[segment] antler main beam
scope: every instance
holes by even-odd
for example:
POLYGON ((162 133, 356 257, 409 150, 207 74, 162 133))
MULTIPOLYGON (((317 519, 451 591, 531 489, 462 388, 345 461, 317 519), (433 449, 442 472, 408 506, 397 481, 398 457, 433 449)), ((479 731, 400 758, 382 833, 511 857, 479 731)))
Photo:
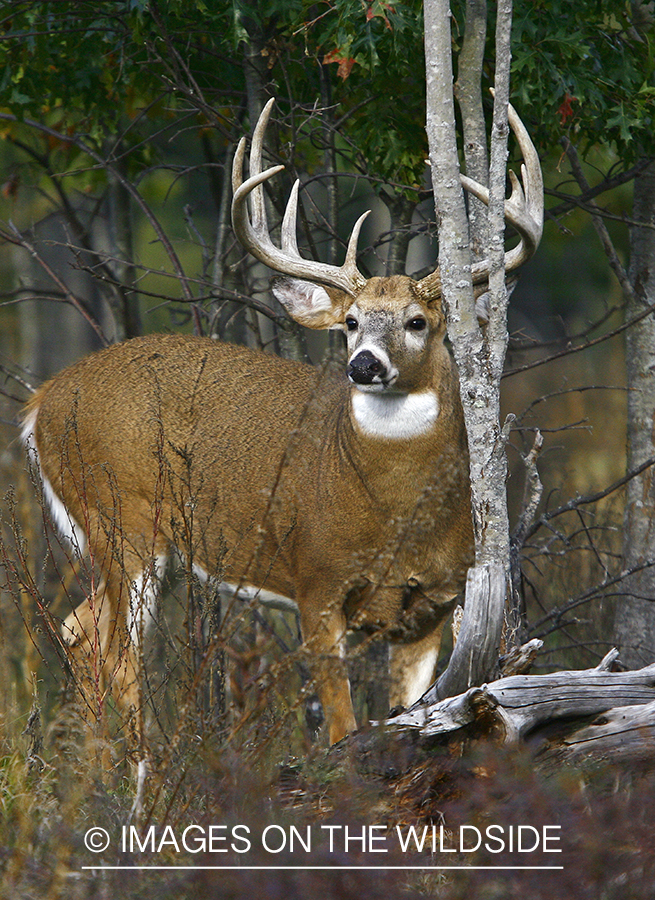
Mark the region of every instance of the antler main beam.
POLYGON ((300 254, 296 239, 296 229, 299 180, 295 182, 288 201, 281 229, 281 248, 276 247, 271 240, 268 228, 262 185, 285 167, 280 164, 261 172, 263 140, 274 100, 270 99, 264 108, 253 133, 249 169, 249 178, 243 182, 243 169, 246 147, 246 139, 242 137, 235 154, 232 173, 233 198, 232 203, 232 222, 235 233, 242 245, 257 259, 276 271, 293 277, 306 279, 340 289, 353 296, 364 286, 366 280, 356 267, 357 243, 361 227, 369 212, 364 213, 356 222, 349 240, 344 264, 339 267, 303 258, 300 254), (249 195, 251 199, 251 217, 249 216, 246 199, 249 195))

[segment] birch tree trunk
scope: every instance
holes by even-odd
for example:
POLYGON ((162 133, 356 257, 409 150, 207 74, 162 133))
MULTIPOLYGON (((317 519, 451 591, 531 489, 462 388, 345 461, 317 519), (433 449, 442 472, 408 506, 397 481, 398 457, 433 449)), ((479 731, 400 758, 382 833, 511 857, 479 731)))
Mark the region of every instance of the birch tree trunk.
MULTIPOLYGON (((482 100, 481 79, 483 68, 487 26, 487 0, 467 0, 464 38, 458 61, 458 76, 455 88, 455 95, 460 109, 462 124, 464 159, 467 175, 483 185, 488 185, 489 169, 486 131, 482 100)), ((475 257, 482 258, 487 249, 488 235, 487 211, 483 203, 471 196, 468 201, 469 228, 471 249, 475 257)))
POLYGON ((500 0, 497 11, 495 96, 491 149, 489 223, 490 295, 490 319, 484 333, 477 321, 471 275, 471 255, 468 223, 461 184, 455 126, 451 48, 451 14, 448 0, 424 0, 427 98, 427 128, 439 239, 439 258, 445 313, 460 380, 460 389, 469 445, 476 570, 484 569, 487 573, 469 573, 462 632, 471 636, 469 649, 461 648, 436 686, 436 697, 461 691, 492 676, 489 660, 496 659, 502 627, 509 568, 509 532, 505 484, 507 471, 505 448, 507 433, 500 423, 500 383, 507 342, 507 296, 504 277, 504 207, 507 148, 511 12, 511 0, 500 0), (478 627, 468 625, 472 619, 480 623, 478 627))
MULTIPOLYGON (((637 668, 655 661, 655 472, 651 466, 639 476, 630 480, 627 489, 624 529, 624 553, 626 569, 635 571, 626 580, 626 594, 618 600, 615 624, 616 640, 620 644, 621 660, 631 668, 637 668)), ((626 331, 626 361, 628 388, 628 471, 655 454, 655 315, 650 314, 626 331)), ((625 316, 633 318, 655 302, 655 160, 635 180, 632 220, 644 224, 631 226, 629 278, 633 289, 625 316)))

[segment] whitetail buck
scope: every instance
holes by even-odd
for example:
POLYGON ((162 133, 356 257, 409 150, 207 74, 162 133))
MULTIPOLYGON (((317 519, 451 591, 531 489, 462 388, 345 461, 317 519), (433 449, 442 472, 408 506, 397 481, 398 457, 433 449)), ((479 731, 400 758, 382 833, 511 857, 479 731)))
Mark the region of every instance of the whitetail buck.
MULTIPOLYGON (((79 659, 99 660, 104 680, 125 707, 138 706, 138 643, 155 613, 156 586, 173 545, 197 570, 237 586, 247 586, 294 600, 299 610, 304 642, 333 743, 356 727, 344 657, 348 629, 379 631, 391 642, 391 705, 413 703, 432 682, 444 622, 473 558, 468 455, 456 372, 445 344, 439 270, 418 282, 404 276, 363 278, 356 266, 356 244, 363 216, 355 227, 341 268, 301 258, 295 236, 298 183, 294 186, 283 222, 280 250, 270 241, 261 185, 282 167, 261 171, 263 137, 271 107, 269 102, 254 132, 248 181, 243 182, 244 138, 233 163, 233 225, 241 243, 258 259, 283 275, 273 290, 292 318, 308 328, 342 328, 348 342, 348 371, 337 378, 312 367, 204 338, 157 335, 130 340, 88 356, 42 386, 28 405, 23 438, 36 456, 55 523, 81 553, 86 545, 103 578, 100 587, 65 620, 62 634, 79 659)), ((543 199, 538 157, 526 131, 512 109, 511 123, 524 156, 523 189, 515 176, 505 215, 520 235, 520 244, 506 255, 507 270, 516 269, 535 249, 541 234, 543 199)), ((478 295, 489 275, 486 260, 473 267, 478 295)), ((464 178, 465 187, 484 199, 485 189, 464 178)))

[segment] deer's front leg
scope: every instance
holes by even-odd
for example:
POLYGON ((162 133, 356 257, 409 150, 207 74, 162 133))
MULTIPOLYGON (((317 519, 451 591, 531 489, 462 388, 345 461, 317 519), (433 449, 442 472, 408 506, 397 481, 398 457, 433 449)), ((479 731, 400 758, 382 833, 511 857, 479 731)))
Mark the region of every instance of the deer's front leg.
POLYGON ((333 744, 357 729, 351 698, 346 659, 346 620, 342 610, 323 607, 325 593, 321 592, 321 598, 306 598, 299 603, 302 633, 311 673, 325 716, 330 743, 333 744))

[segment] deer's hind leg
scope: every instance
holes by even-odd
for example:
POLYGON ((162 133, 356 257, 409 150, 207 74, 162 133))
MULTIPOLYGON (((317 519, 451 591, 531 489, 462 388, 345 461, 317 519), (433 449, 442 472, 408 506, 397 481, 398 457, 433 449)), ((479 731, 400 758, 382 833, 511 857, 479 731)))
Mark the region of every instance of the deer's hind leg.
POLYGON ((142 653, 143 641, 155 621, 159 583, 164 570, 166 555, 162 551, 148 560, 134 554, 125 554, 120 567, 115 566, 97 587, 65 620, 62 626, 62 637, 67 648, 74 676, 85 702, 95 718, 103 718, 108 696, 112 693, 119 713, 131 727, 139 744, 143 741, 142 653))

